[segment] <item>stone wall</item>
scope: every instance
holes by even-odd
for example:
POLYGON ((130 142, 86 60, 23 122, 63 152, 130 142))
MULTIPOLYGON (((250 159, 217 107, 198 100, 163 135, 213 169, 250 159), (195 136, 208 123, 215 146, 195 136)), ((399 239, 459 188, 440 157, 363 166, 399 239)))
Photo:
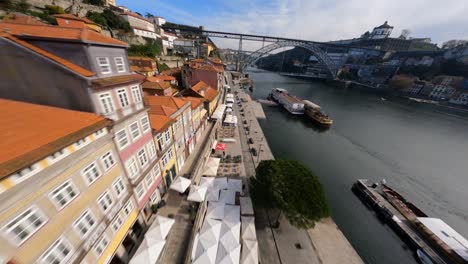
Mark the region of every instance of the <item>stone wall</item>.
POLYGON ((88 11, 103 12, 104 7, 102 7, 86 4, 81 0, 26 0, 31 4, 33 8, 37 9, 41 9, 45 7, 45 5, 56 5, 61 7, 68 12, 72 14, 77 15, 81 17, 85 17, 88 11))

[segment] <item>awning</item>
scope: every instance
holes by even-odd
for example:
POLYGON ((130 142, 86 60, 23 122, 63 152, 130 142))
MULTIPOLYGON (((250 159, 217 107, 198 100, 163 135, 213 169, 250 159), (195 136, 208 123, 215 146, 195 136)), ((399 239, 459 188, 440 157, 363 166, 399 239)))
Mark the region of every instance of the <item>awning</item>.
POLYGON ((255 239, 255 241, 247 240, 243 240, 242 247, 241 262, 239 263, 246 264, 258 264, 258 243, 255 239))
POLYGON ((227 189, 227 178, 225 177, 216 177, 213 184, 214 187, 220 190, 225 189, 227 189))
POLYGON ((207 187, 201 186, 192 185, 190 189, 190 192, 187 199, 190 201, 199 202, 203 202, 205 198, 207 191, 207 187))
POLYGON ((241 210, 241 215, 244 216, 253 216, 254 214, 254 212, 252 202, 250 197, 241 197, 243 196, 239 197, 239 198, 241 210))
POLYGON ((212 158, 210 157, 205 165, 202 175, 209 176, 216 176, 220 161, 220 158, 212 158))
POLYGON ((188 187, 190 186, 191 182, 192 181, 182 176, 178 176, 170 186, 170 189, 177 191, 181 193, 185 192, 188 187))
POLYGON ((241 219, 242 230, 241 231, 241 236, 242 240, 257 240, 256 234, 255 223, 255 219, 254 217, 246 216, 242 216, 241 219))
POLYGON ((161 216, 157 216, 154 222, 153 223, 149 228, 146 234, 145 235, 146 238, 153 239, 165 240, 175 222, 175 220, 173 219, 161 216))
POLYGON ((130 261, 130 264, 155 264, 159 257, 164 247, 165 243, 165 241, 163 240, 147 238, 145 237, 134 255, 130 261))
POLYGON ((222 143, 218 143, 215 148, 215 150, 218 150, 222 151, 226 150, 226 144, 222 143))
POLYGON ((224 207, 224 216, 223 221, 236 222, 240 222, 240 206, 234 205, 227 205, 227 203, 224 207))

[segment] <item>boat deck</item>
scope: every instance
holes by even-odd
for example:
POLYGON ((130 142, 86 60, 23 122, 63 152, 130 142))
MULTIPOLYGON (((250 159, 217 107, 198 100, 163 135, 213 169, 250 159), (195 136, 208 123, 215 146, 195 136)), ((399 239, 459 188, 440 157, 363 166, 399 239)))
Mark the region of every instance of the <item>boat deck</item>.
POLYGON ((358 180, 361 185, 364 198, 370 202, 382 212, 386 215, 391 216, 387 219, 405 235, 409 238, 411 242, 419 248, 423 250, 431 259, 435 263, 448 264, 425 240, 412 226, 412 224, 393 206, 378 192, 373 187, 369 186, 367 180, 358 180))

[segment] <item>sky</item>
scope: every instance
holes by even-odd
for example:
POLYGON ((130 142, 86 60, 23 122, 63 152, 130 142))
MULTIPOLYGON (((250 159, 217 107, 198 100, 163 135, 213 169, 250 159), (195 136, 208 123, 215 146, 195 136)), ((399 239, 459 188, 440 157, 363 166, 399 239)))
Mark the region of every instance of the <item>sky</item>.
MULTIPOLYGON (((468 0, 203 0, 117 0, 117 4, 125 6, 133 11, 143 14, 149 13, 163 17, 168 21, 196 26, 204 25, 205 29, 232 32, 237 32, 277 36, 319 41, 324 41, 353 38, 358 37, 366 31, 372 31, 373 27, 381 25, 386 21, 394 27, 391 37, 398 37, 403 29, 410 29, 410 37, 430 37, 432 41, 439 44, 449 39, 468 39, 468 0)), ((223 48, 237 48, 237 42, 223 39, 213 39, 217 45, 223 48)), ((246 43, 244 46, 255 50, 255 45, 246 43)))

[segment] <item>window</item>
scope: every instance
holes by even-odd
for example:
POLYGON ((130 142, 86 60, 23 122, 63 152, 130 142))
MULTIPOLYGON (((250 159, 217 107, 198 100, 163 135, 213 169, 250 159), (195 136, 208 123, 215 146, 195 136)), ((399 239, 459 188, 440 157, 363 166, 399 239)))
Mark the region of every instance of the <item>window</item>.
POLYGON ((147 132, 150 128, 150 126, 149 121, 147 116, 144 117, 140 119, 141 123, 141 124, 143 131, 143 132, 147 132))
POLYGON ((114 59, 116 66, 117 70, 119 73, 124 72, 126 71, 125 66, 125 65, 124 61, 122 57, 115 57, 114 59))
POLYGON ((144 148, 143 148, 137 152, 141 168, 142 167, 144 167, 148 162, 147 156, 146 152, 144 148))
POLYGON ((112 71, 110 65, 109 59, 106 57, 96 57, 97 61, 102 74, 107 74, 112 73, 112 71))
POLYGON ((113 103, 110 93, 103 93, 99 95, 99 99, 101 103, 102 109, 104 114, 106 114, 114 112, 115 109, 113 103))
POLYGON ((57 264, 68 263, 69 260, 72 255, 72 251, 73 249, 71 245, 66 239, 62 238, 60 238, 51 245, 44 253, 41 257, 40 259, 40 263, 49 264, 57 264))
POLYGON ((104 213, 108 211, 111 207, 113 203, 113 200, 111 196, 108 191, 105 191, 98 199, 98 203, 101 209, 104 213))
POLYGON ((101 174, 98 168, 94 162, 92 163, 83 169, 82 174, 85 177, 88 184, 89 185, 93 183, 97 178, 101 176, 101 174))
POLYGON ((145 182, 148 188, 150 188, 154 181, 154 175, 152 171, 150 171, 145 178, 145 182))
POLYGON ((166 142, 170 142, 171 141, 170 132, 168 129, 165 133, 164 131, 164 134, 166 142))
POLYGON ((88 141, 88 139, 86 138, 82 138, 84 139, 81 139, 74 144, 75 149, 79 149, 85 146, 88 141))
POLYGON ((140 90, 138 86, 135 86, 131 88, 133 96, 135 102, 141 102, 142 100, 142 98, 140 90))
POLYGON ((111 226, 114 232, 117 232, 123 224, 123 220, 121 216, 122 215, 118 215, 114 221, 112 222, 111 226))
POLYGON ((126 131, 127 130, 123 129, 119 131, 116 134, 117 143, 119 147, 119 149, 123 149, 125 147, 129 144, 129 142, 126 131))
POLYGON ((86 210, 73 224, 74 227, 79 234, 81 238, 85 238, 90 232, 96 224, 96 220, 93 214, 88 210, 86 210))
POLYGON ((105 128, 103 128, 99 130, 94 133, 94 136, 97 138, 99 138, 104 135, 106 131, 105 132, 105 128))
POLYGON ((132 211, 134 207, 132 206, 134 206, 132 200, 129 200, 125 205, 123 209, 124 212, 126 217, 127 216, 128 216, 132 211))
POLYGON ((47 219, 42 212, 38 209, 33 207, 28 209, 10 222, 3 228, 4 232, 10 235, 15 241, 18 245, 22 244, 25 240, 31 236, 41 227, 46 223, 47 219))
POLYGON ((101 157, 102 162, 104 163, 104 168, 105 166, 106 171, 110 169, 115 163, 115 161, 111 151, 109 151, 101 157))
POLYGON ((138 173, 138 166, 137 166, 135 157, 131 157, 126 163, 126 165, 127 171, 130 177, 131 178, 135 177, 138 173))
POLYGON ((165 153, 161 159, 161 163, 163 168, 165 168, 167 165, 170 159, 169 160, 168 153, 169 151, 165 153))
POLYGON ((133 139, 134 139, 138 138, 141 134, 139 129, 138 122, 134 122, 134 123, 130 125, 130 131, 133 139))
POLYGON ((98 257, 102 254, 109 244, 109 240, 105 234, 104 234, 102 238, 97 242, 95 248, 94 247, 95 253, 96 253, 98 257))
POLYGON ((159 191, 157 188, 150 197, 150 201, 154 204, 158 204, 157 203, 160 199, 159 195, 160 197, 159 191))
POLYGON ((160 172, 161 173, 159 164, 156 164, 153 169, 153 171, 156 179, 157 178, 160 176, 160 172))
POLYGON ((142 181, 139 185, 138 184, 135 190, 136 190, 136 195, 137 199, 139 199, 143 197, 144 193, 145 189, 144 191, 144 185, 142 181))
POLYGON ((152 160, 156 155, 156 151, 153 141, 151 141, 151 142, 147 144, 148 152, 149 152, 149 156, 152 160))
POLYGON ((129 105, 128 97, 127 94, 126 89, 120 89, 116 91, 120 102, 121 107, 123 108, 129 105))
POLYGON ((126 188, 121 177, 120 177, 114 181, 113 184, 114 189, 118 197, 119 197, 125 192, 126 188))
POLYGON ((71 202, 79 193, 76 189, 76 188, 71 181, 68 181, 63 184, 50 193, 50 198, 57 208, 57 209, 61 209, 71 202))

